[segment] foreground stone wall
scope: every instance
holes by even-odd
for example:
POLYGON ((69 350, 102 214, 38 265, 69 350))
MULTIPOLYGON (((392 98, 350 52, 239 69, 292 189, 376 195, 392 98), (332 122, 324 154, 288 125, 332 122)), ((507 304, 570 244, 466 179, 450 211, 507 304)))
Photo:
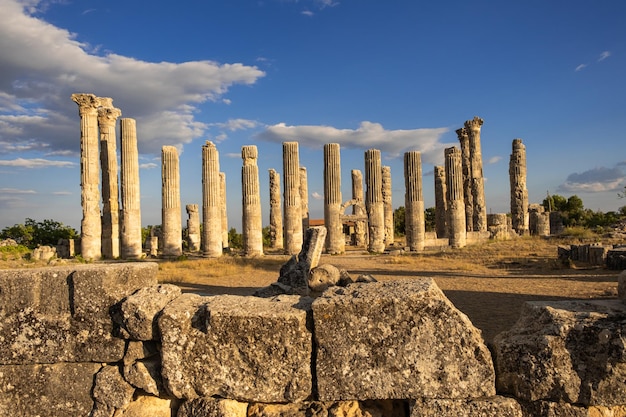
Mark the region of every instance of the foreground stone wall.
MULTIPOLYGON (((626 327, 626 307, 621 300, 581 302, 528 303, 517 325, 497 337, 494 347, 496 367, 478 329, 449 301, 431 278, 376 282, 372 277, 353 280, 342 270, 339 285, 330 286, 316 298, 298 295, 259 297, 183 294, 178 286, 156 283, 157 264, 145 262, 38 269, 0 271, 0 415, 31 416, 175 416, 179 417, 220 416, 557 416, 625 415, 626 400, 626 346, 621 341, 626 327)), ((625 294, 626 273, 620 279, 620 294, 625 294)))

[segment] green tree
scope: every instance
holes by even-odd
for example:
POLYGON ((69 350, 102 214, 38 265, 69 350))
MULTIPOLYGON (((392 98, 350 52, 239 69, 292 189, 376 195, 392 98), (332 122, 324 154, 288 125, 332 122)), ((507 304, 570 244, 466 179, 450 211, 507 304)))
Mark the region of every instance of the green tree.
POLYGON ((394 234, 397 236, 404 236, 406 231, 405 222, 405 207, 401 206, 394 210, 394 234))
POLYGON ((432 232, 436 230, 436 211, 435 207, 425 208, 425 230, 428 232, 432 232))
POLYGON ((265 247, 269 247, 271 244, 270 230, 270 226, 264 226, 262 230, 262 236, 263 246, 265 247))
POLYGON ((235 228, 234 227, 229 229, 228 234, 229 247, 235 249, 239 249, 243 248, 243 241, 242 234, 238 233, 237 232, 235 228))
POLYGON ((13 226, 4 228, 0 234, 0 238, 4 239, 9 238, 13 239, 17 242, 32 249, 41 245, 56 245, 60 239, 73 239, 78 237, 78 232, 74 229, 59 222, 50 219, 46 219, 41 222, 38 222, 30 218, 26 218, 24 224, 17 224, 13 226))

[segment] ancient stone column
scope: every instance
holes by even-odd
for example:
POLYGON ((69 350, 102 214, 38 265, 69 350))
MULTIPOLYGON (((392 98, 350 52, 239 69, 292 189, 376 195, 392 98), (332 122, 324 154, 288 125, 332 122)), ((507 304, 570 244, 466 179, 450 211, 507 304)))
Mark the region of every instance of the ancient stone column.
POLYGON ((180 185, 179 156, 176 148, 172 146, 162 146, 162 243, 162 255, 166 257, 174 257, 182 255, 182 233, 181 210, 180 185))
POLYGON ((529 230, 531 235, 536 236, 550 236, 550 213, 546 212, 543 206, 539 204, 529 204, 529 230))
POLYGON ((341 183, 340 145, 336 143, 324 144, 324 222, 327 230, 326 239, 326 251, 330 254, 342 254, 345 250, 345 238, 343 232, 343 226, 341 218, 342 213, 341 208, 342 204, 341 183))
POLYGON ((466 246, 465 208, 463 198, 463 182, 462 169, 461 152, 457 147, 445 148, 445 165, 447 194, 446 198, 447 202, 448 233, 449 245, 454 248, 460 248, 466 246))
POLYGON ((102 256, 109 259, 120 258, 120 240, 119 207, 118 173, 116 127, 116 121, 121 115, 120 109, 112 107, 112 99, 108 98, 101 98, 101 106, 98 110, 98 122, 100 133, 100 158, 102 178, 102 256))
POLYGON ((308 180, 307 171, 306 167, 300 166, 300 196, 301 200, 302 220, 303 235, 304 237, 309 226, 310 215, 309 212, 308 187, 308 180))
POLYGON ((516 231, 518 235, 523 235, 529 233, 528 210, 528 193, 526 185, 527 170, 526 165, 526 151, 521 139, 514 139, 512 143, 512 153, 510 156, 509 173, 510 179, 510 189, 511 197, 510 204, 512 228, 516 231))
POLYGON ((198 252, 200 249, 201 236, 200 233, 200 224, 199 209, 198 204, 187 204, 186 207, 186 211, 188 215, 187 226, 187 232, 188 250, 191 252, 198 252))
POLYGON ((369 221, 368 225, 369 235, 368 251, 373 252, 383 252, 385 248, 385 244, 384 240, 385 236, 384 211, 384 207, 382 195, 382 178, 381 155, 380 150, 374 149, 370 149, 365 152, 365 159, 366 207, 369 221))
POLYGON ((299 151, 297 142, 283 142, 283 173, 284 213, 284 248, 286 253, 292 255, 298 254, 302 247, 303 240, 300 186, 299 151))
POLYGON ((220 182, 220 194, 221 220, 222 242, 222 248, 225 249, 229 248, 228 225, 227 195, 226 184, 226 176, 224 172, 219 172, 220 182))
POLYGON ((203 202, 202 206, 203 214, 202 247, 203 256, 208 257, 221 257, 223 252, 222 221, 222 216, 221 205, 222 201, 219 158, 219 153, 214 143, 207 141, 202 147, 202 190, 203 202))
MULTIPOLYGON (((361 212, 360 209, 364 207, 363 179, 361 171, 356 169, 351 170, 352 188, 352 199, 357 203, 353 205, 352 214, 355 215, 366 215, 366 211, 361 212)), ((366 222, 358 220, 354 223, 355 238, 354 242, 355 246, 363 247, 367 245, 367 231, 366 222)))
POLYGON ((142 237, 141 222, 139 165, 136 130, 136 120, 129 118, 122 118, 120 121, 121 167, 120 171, 121 219, 121 254, 123 259, 139 259, 142 255, 142 237))
POLYGON ((274 169, 269 169, 270 204, 270 248, 275 249, 283 249, 283 226, 280 189, 280 174, 274 169))
POLYGON ((79 106, 80 124, 80 132, 81 194, 82 212, 83 216, 81 222, 81 256, 86 259, 99 259, 101 255, 101 238, 102 232, 100 210, 98 137, 98 109, 101 100, 93 94, 72 94, 71 99, 79 106))
POLYGON ((391 169, 389 166, 382 166, 382 194, 384 211, 385 243, 387 245, 392 245, 394 242, 394 219, 393 215, 392 192, 391 169))
POLYGON ((465 127, 468 131, 470 148, 472 192, 473 202, 473 231, 487 231, 487 213, 484 188, 484 180, 480 136, 483 119, 475 117, 465 122, 465 127))
POLYGON ((447 192, 445 167, 441 166, 435 166, 434 171, 435 206, 435 225, 436 233, 438 238, 446 238, 448 229, 447 224, 447 192))
POLYGON ((417 151, 411 151, 404 154, 405 199, 405 227, 406 243, 411 251, 423 251, 425 246, 425 221, 422 185, 421 153, 417 151))
POLYGON ((456 131, 460 144, 462 156, 463 187, 464 195, 466 218, 466 227, 468 232, 473 231, 473 215, 474 207, 472 189, 471 159, 468 129, 464 128, 456 130, 456 131))
POLYGON ((242 157, 243 161, 242 172, 242 222, 243 232, 242 232, 244 256, 259 256, 263 254, 262 219, 259 180, 257 161, 258 155, 257 147, 253 145, 242 146, 242 157))

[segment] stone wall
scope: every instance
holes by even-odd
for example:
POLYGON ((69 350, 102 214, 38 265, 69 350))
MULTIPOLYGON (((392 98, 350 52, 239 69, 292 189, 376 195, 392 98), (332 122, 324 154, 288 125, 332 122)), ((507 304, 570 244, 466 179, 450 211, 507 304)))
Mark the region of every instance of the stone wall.
MULTIPOLYGON (((528 303, 515 327, 497 337, 493 349, 495 361, 478 330, 446 297, 431 278, 366 283, 360 276, 355 283, 342 272, 342 284, 326 288, 317 298, 288 294, 264 298, 227 295, 203 296, 181 293, 180 287, 156 283, 157 264, 148 262, 0 271, 0 415, 31 416, 199 417, 204 416, 488 416, 624 415, 626 405, 626 347, 623 342, 626 308, 621 300, 541 303, 528 303)), ((620 277, 620 294, 625 293, 626 273, 620 277)))

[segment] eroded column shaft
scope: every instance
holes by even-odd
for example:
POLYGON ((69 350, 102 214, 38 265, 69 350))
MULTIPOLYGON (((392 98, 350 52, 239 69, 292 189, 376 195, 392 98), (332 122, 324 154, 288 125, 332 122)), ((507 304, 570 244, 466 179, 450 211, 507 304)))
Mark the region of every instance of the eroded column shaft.
POLYGON ((382 192, 384 212, 385 237, 384 239, 386 245, 392 245, 394 242, 394 221, 392 197, 392 189, 391 168, 388 166, 382 166, 382 192))
POLYGON ((258 154, 257 147, 253 145, 242 146, 242 157, 243 161, 242 172, 242 203, 243 249, 245 256, 256 256, 263 255, 262 220, 258 168, 257 164, 258 154))
POLYGON ((220 182, 221 220, 222 242, 222 248, 225 249, 229 247, 228 228, 228 218, 227 197, 226 180, 226 176, 224 172, 219 172, 220 182))
POLYGON ((283 142, 283 173, 284 213, 284 248, 286 253, 292 255, 298 254, 301 250, 303 241, 302 224, 302 217, 300 187, 299 151, 297 142, 283 142))
POLYGON ((462 171, 461 152, 457 147, 445 148, 445 169, 447 193, 446 199, 447 201, 448 235, 450 247, 459 248, 466 246, 466 237, 465 212, 463 196, 463 182, 462 171))
POLYGON ((512 228, 520 235, 528 234, 529 230, 528 193, 526 183, 527 174, 526 159, 526 149, 521 139, 514 139, 512 143, 512 153, 510 156, 509 173, 510 179, 510 204, 512 228))
POLYGON ((383 252, 385 248, 384 237, 385 239, 384 207, 382 195, 382 176, 381 155, 380 150, 370 149, 365 152, 365 159, 366 207, 369 221, 368 225, 369 233, 368 251, 373 252, 383 252))
POLYGON ((222 200, 219 158, 219 154, 215 145, 211 141, 207 141, 202 147, 202 194, 203 198, 202 209, 203 218, 202 243, 202 248, 203 256, 212 258, 222 256, 223 241, 222 232, 222 217, 221 204, 222 200))
POLYGON ((445 167, 441 166, 435 166, 434 171, 435 206, 435 223, 436 233, 438 238, 446 238, 448 230, 447 223, 447 192, 445 167))
POLYGON ((487 231, 487 213, 484 186, 483 168, 480 136, 483 119, 475 117, 465 122, 465 128, 468 130, 471 162, 471 172, 473 207, 473 231, 487 231))
POLYGON ((269 169, 270 206, 270 247, 273 249, 283 249, 283 225, 280 188, 280 175, 275 169, 269 169))
POLYGON ((162 146, 162 240, 162 255, 168 257, 173 257, 182 255, 182 232, 180 186, 179 155, 176 148, 172 146, 162 146))
POLYGON ((305 233, 309 226, 310 215, 309 212, 308 186, 308 178, 307 171, 306 167, 300 166, 300 195, 301 203, 302 219, 303 237, 307 233, 305 233))
POLYGON ((124 259, 139 259, 142 255, 141 209, 140 202, 140 190, 139 167, 136 128, 136 120, 129 118, 122 118, 120 121, 121 167, 120 173, 121 215, 121 254, 124 259))
MULTIPOLYGON (((363 216, 367 216, 364 203, 363 180, 362 171, 355 169, 351 170, 352 188, 352 199, 356 202, 353 206, 352 213, 354 215, 363 216)), ((355 220, 354 227, 355 234, 354 243, 356 246, 363 247, 367 245, 367 231, 366 222, 361 220, 355 220)))
POLYGON ((342 197, 341 188, 340 145, 336 143, 324 144, 324 220, 327 231, 326 238, 326 252, 332 254, 342 254, 345 250, 345 241, 341 216, 342 197))
POLYGON ((404 154, 405 199, 405 232, 407 245, 411 251, 420 251, 424 250, 425 244, 425 226, 424 207, 422 183, 421 153, 417 151, 411 151, 404 154))
POLYGON ((463 185, 466 218, 466 227, 468 232, 473 231, 473 217, 474 207, 472 189, 472 182, 471 159, 469 138, 468 129, 464 128, 456 130, 456 132, 460 143, 462 159, 463 185))
POLYGON ((200 222, 199 209, 198 204, 187 204, 186 207, 186 211, 188 215, 187 224, 187 234, 188 250, 191 252, 198 252, 200 249, 201 236, 200 233, 200 222))

